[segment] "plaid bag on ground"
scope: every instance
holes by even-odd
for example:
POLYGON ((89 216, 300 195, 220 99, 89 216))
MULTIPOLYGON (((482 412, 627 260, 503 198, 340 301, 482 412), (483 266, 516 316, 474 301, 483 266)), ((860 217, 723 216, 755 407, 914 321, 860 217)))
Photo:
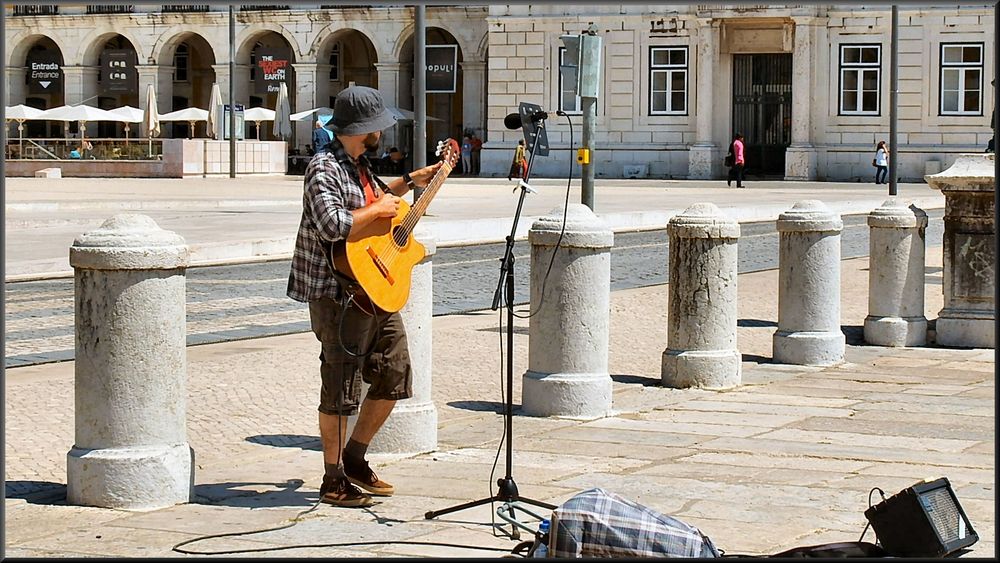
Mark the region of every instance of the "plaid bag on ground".
POLYGON ((579 493, 553 511, 548 557, 687 557, 710 558, 719 557, 719 552, 708 537, 704 535, 695 527, 599 488, 595 488, 579 493))

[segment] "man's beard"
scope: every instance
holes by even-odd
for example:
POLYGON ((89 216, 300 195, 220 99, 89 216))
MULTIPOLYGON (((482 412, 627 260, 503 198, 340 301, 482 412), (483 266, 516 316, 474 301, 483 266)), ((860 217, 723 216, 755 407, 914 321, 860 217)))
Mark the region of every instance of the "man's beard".
POLYGON ((380 146, 381 137, 380 132, 372 132, 367 135, 364 140, 363 144, 366 150, 370 152, 377 152, 380 146))

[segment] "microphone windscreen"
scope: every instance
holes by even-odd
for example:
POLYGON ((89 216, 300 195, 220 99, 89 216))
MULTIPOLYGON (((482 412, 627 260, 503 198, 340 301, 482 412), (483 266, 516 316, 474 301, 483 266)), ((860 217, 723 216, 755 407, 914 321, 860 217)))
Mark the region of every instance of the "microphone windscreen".
POLYGON ((522 121, 519 113, 509 113, 504 119, 504 124, 507 129, 511 130, 520 129, 522 125, 522 121))

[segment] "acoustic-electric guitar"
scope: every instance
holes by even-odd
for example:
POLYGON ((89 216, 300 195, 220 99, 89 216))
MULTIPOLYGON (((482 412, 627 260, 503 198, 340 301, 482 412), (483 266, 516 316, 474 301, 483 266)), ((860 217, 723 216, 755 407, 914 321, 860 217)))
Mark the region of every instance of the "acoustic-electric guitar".
POLYGON ((333 264, 339 273, 356 281, 363 291, 364 295, 355 294, 355 300, 363 311, 373 315, 376 311, 372 307, 390 313, 399 311, 405 305, 410 291, 412 268, 426 256, 426 248, 411 235, 417 223, 425 213, 431 201, 451 172, 459 157, 459 145, 454 139, 448 139, 438 143, 436 153, 444 162, 429 182, 418 200, 411 206, 401 199, 398 214, 392 218, 378 218, 373 226, 374 234, 361 239, 341 241, 332 246, 333 264))

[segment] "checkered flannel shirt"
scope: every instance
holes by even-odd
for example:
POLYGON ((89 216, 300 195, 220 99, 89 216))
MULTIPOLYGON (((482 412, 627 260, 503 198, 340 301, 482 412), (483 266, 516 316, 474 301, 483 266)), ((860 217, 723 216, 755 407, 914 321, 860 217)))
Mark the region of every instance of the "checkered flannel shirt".
POLYGON ((286 294, 291 298, 301 302, 314 301, 324 297, 339 298, 339 285, 331 273, 331 265, 327 255, 332 243, 347 238, 353 224, 352 210, 365 206, 365 197, 356 163, 345 151, 338 138, 334 138, 328 146, 327 152, 316 154, 307 165, 304 182, 303 210, 296 239, 286 294))
POLYGON ((713 558, 721 556, 713 543, 696 528, 678 520, 599 488, 594 488, 578 494, 553 511, 548 551, 548 557, 565 558, 596 557, 602 558, 629 557, 680 557, 713 558))

